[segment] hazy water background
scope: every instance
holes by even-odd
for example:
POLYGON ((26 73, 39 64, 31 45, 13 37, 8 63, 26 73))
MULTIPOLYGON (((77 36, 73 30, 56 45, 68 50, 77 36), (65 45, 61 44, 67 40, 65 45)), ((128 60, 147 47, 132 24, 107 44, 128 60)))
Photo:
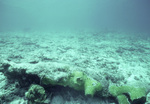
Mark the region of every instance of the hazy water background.
POLYGON ((114 30, 118 31, 122 30, 127 31, 131 31, 146 32, 150 31, 150 1, 148 0, 41 0, 0 0, 0 31, 20 31, 39 30, 44 30, 44 31, 48 30, 73 29, 82 29, 89 28, 103 30, 114 30))

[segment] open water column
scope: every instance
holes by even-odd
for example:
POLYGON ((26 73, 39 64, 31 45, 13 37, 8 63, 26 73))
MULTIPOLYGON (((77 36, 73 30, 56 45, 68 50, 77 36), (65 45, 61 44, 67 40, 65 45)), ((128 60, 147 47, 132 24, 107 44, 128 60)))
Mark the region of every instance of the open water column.
POLYGON ((150 102, 150 25, 150 0, 70 0, 0 0, 0 104, 149 104, 150 102))

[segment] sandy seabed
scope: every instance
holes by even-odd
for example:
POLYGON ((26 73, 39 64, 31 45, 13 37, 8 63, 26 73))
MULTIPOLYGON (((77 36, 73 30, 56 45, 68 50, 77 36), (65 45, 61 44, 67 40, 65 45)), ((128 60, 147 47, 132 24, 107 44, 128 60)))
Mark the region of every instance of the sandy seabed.
POLYGON ((104 89, 102 93, 104 98, 99 98, 96 96, 92 98, 85 97, 83 93, 74 90, 69 88, 60 88, 60 86, 52 87, 53 96, 51 98, 51 104, 115 104, 114 100, 110 98, 106 98, 109 96, 108 91, 108 87, 111 85, 117 85, 119 86, 124 85, 128 85, 136 87, 142 87, 146 88, 148 94, 150 91, 150 36, 144 35, 141 33, 136 34, 116 32, 89 32, 83 31, 85 32, 33 32, 29 33, 17 32, 0 32, 0 60, 1 64, 0 69, 0 103, 5 104, 26 104, 26 100, 24 94, 28 89, 29 85, 28 81, 26 85, 21 85, 16 78, 9 78, 5 72, 1 71, 2 67, 2 64, 6 62, 16 66, 23 65, 27 66, 33 70, 28 70, 32 73, 39 74, 49 74, 48 72, 43 70, 49 70, 51 75, 55 77, 56 79, 63 76, 61 72, 57 71, 50 71, 48 64, 53 65, 54 63, 53 67, 62 64, 72 67, 70 70, 78 70, 82 71, 89 76, 98 81, 101 82, 104 89))

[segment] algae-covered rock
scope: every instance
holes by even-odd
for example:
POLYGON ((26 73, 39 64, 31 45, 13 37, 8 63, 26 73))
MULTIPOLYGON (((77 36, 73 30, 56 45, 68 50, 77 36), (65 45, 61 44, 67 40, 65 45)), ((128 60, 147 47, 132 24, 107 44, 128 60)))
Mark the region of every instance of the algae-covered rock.
POLYGON ((123 95, 119 95, 118 94, 117 99, 119 103, 120 104, 130 104, 130 103, 127 97, 126 96, 122 94, 123 95))
POLYGON ((71 87, 77 90, 84 90, 85 94, 85 95, 89 95, 93 97, 94 95, 97 91, 101 91, 102 89, 101 83, 96 81, 96 80, 93 79, 84 74, 84 73, 80 71, 76 71, 74 72, 73 72, 69 78, 70 79, 68 85, 69 83, 69 87, 71 87))
POLYGON ((132 102, 132 103, 141 102, 140 104, 143 104, 144 101, 145 103, 146 91, 144 88, 138 88, 130 86, 118 86, 120 87, 116 86, 110 86, 109 89, 110 94, 114 96, 114 97, 118 97, 120 95, 124 94, 125 96, 125 94, 129 95, 130 99, 132 102))
POLYGON ((116 96, 120 95, 124 93, 128 93, 130 91, 130 87, 128 86, 119 86, 121 87, 115 86, 110 86, 109 89, 110 94, 116 97, 116 96))
POLYGON ((41 80, 41 83, 45 85, 53 85, 51 86, 60 85, 66 87, 68 84, 68 78, 62 78, 59 80, 55 80, 51 78, 49 78, 44 76, 41 80))
POLYGON ((132 101, 137 99, 141 99, 144 98, 145 100, 146 94, 146 90, 143 88, 130 88, 130 93, 129 91, 130 98, 132 101))
POLYGON ((146 97, 146 104, 150 104, 150 92, 149 92, 146 97))
POLYGON ((56 81, 52 79, 45 77, 42 78, 41 83, 47 85, 60 85, 66 87, 64 86, 68 86, 76 90, 81 90, 85 92, 85 95, 95 96, 93 95, 98 91, 102 90, 102 87, 100 82, 98 82, 95 80, 89 77, 82 72, 80 71, 75 71, 73 72, 67 77, 65 77, 58 81, 56 81))
POLYGON ((90 78, 86 78, 84 86, 85 90, 85 95, 91 95, 93 98, 93 96, 95 93, 95 92, 103 90, 102 89, 101 83, 96 81, 96 80, 90 78))
POLYGON ((28 100, 28 104, 44 104, 45 99, 46 101, 46 96, 45 91, 43 87, 39 85, 31 85, 28 91, 28 92, 25 93, 25 96, 28 100))
POLYGON ((86 76, 83 72, 79 71, 76 71, 72 73, 71 74, 69 78, 68 86, 73 88, 77 90, 84 90, 84 85, 86 77, 86 76))

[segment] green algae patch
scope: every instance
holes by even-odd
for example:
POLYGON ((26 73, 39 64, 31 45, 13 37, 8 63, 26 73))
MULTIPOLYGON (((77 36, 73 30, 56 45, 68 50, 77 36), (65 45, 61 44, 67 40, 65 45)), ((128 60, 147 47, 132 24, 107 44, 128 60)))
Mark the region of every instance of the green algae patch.
MULTIPOLYGON (((109 88, 109 92, 112 96, 117 97, 121 95, 129 95, 129 97, 128 101, 130 98, 131 102, 143 102, 145 101, 146 93, 146 89, 142 88, 138 88, 130 86, 118 86, 120 87, 116 86, 110 86, 109 88)), ((118 103, 121 104, 121 103, 122 102, 118 103)), ((140 103, 142 104, 144 103, 140 103)))

